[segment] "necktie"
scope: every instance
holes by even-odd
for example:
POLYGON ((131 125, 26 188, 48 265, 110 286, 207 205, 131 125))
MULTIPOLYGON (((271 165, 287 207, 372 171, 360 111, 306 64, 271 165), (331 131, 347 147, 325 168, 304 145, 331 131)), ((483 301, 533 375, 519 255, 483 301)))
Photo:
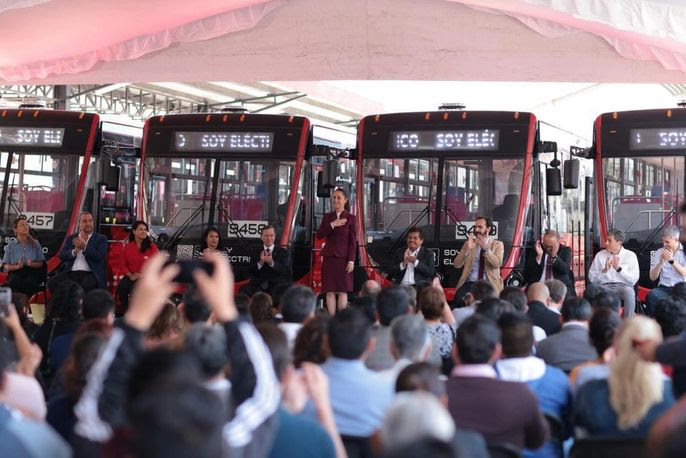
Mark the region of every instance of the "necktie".
POLYGON ((484 279, 485 269, 485 258, 484 251, 482 248, 480 251, 479 261, 478 276, 479 281, 484 279))
POLYGON ((549 255, 547 258, 545 269, 545 281, 549 280, 553 278, 552 271, 552 261, 549 255))
POLYGON ((271 255, 270 254, 270 248, 266 248, 266 249, 265 251, 267 256, 271 255))

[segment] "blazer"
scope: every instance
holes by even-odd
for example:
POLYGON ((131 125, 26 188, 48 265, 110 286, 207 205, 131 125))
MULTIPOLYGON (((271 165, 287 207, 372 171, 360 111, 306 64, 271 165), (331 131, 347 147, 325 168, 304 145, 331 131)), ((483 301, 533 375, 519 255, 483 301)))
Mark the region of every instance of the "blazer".
MULTIPOLYGON (((494 288, 498 295, 503 288, 503 281, 500 271, 503 262, 504 250, 504 246, 502 242, 492 238, 488 247, 488 252, 484 254, 484 258, 485 264, 484 269, 485 277, 494 288)), ((456 287, 458 289, 466 283, 472 270, 476 258, 477 246, 476 244, 473 249, 469 250, 461 249, 453 261, 454 267, 458 269, 463 268, 462 273, 456 287)))
POLYGON ((289 251, 278 245, 274 245, 272 256, 274 263, 273 267, 269 265, 265 264, 260 268, 258 268, 258 263, 263 250, 263 246, 253 252, 251 256, 251 260, 255 260, 250 268, 249 273, 251 279, 251 283, 255 282, 258 283, 265 282, 272 283, 286 283, 290 284, 292 280, 292 274, 289 259, 289 251))
MULTIPOLYGON (((101 234, 93 232, 83 253, 87 263, 97 280, 99 289, 106 289, 106 257, 108 249, 108 245, 107 238, 101 234)), ((66 271, 70 271, 76 258, 72 253, 73 247, 73 239, 79 235, 74 234, 67 237, 61 251, 59 256, 65 267, 66 271)))
POLYGON ((336 212, 330 212, 325 214, 318 230, 316 234, 318 238, 326 238, 326 242, 321 252, 321 256, 326 257, 344 258, 349 262, 355 262, 357 255, 357 237, 355 221, 355 216, 349 212, 344 210, 339 217, 347 219, 346 224, 333 228, 332 229, 331 224, 336 218, 336 212))
POLYGON ((576 324, 570 324, 562 327, 558 333, 545 339, 537 344, 537 356, 541 358, 548 364, 559 368, 568 373, 579 364, 598 358, 598 354, 590 342, 588 329, 582 325, 576 324))
POLYGON ((527 315, 531 320, 533 325, 538 326, 544 330, 547 336, 550 336, 560 331, 561 327, 560 315, 547 308, 546 305, 538 301, 533 301, 528 303, 528 308, 527 315))
MULTIPOLYGON (((574 276, 571 269, 572 261, 572 253, 571 248, 560 244, 557 256, 552 265, 552 277, 563 282, 567 286, 568 292, 567 297, 576 296, 574 288, 574 276)), ((528 285, 538 282, 543 274, 545 266, 544 264, 546 256, 544 255, 540 264, 536 262, 536 252, 532 247, 528 252, 525 265, 525 280, 528 285)))
MULTIPOLYGON (((418 264, 414 268, 415 284, 424 281, 431 282, 435 274, 434 257, 433 251, 421 246, 417 254, 417 258, 418 264)), ((400 266, 404 258, 405 248, 395 256, 393 265, 390 271, 390 277, 399 285, 402 281, 405 274, 406 268, 402 269, 400 266)))

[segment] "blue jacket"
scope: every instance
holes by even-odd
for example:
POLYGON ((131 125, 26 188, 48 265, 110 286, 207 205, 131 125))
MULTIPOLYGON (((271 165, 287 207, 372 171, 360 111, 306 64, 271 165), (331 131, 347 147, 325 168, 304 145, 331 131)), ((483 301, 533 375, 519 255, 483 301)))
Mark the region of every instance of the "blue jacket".
MULTIPOLYGON (((106 237, 100 233, 93 232, 83 252, 87 263, 98 282, 98 287, 102 289, 106 289, 106 257, 108 249, 108 242, 106 237)), ((66 271, 70 271, 76 258, 72 253, 73 249, 73 239, 79 235, 75 234, 67 237, 59 256, 65 267, 66 271)))

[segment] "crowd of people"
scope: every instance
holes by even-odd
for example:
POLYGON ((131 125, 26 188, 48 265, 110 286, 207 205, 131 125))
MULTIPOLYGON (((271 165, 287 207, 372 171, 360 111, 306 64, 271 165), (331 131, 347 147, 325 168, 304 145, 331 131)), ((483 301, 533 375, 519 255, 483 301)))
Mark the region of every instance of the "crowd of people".
POLYGON ((199 256, 213 268, 197 269, 179 300, 176 280, 181 268, 151 243, 146 222, 136 222, 124 252, 126 273, 117 291, 121 314, 115 318, 115 299, 101 287, 101 247, 90 213, 81 214, 78 232, 59 254, 67 267, 50 281, 51 299, 44 322, 38 326, 28 319, 26 298, 36 286, 30 276, 45 266, 42 251, 21 220, 15 223, 17 239, 5 252, 5 266, 19 274, 9 277, 16 287, 13 305, 0 321, 0 455, 11 457, 125 456, 140 457, 486 457, 516 456, 550 458, 567 456, 575 444, 594 438, 634 441, 652 456, 670 458, 686 454, 686 401, 680 400, 686 389, 686 260, 677 227, 663 229, 663 246, 652 259, 650 276, 660 284, 648 296, 647 313, 636 313, 636 284, 639 274, 637 256, 623 247, 624 233, 609 230, 604 249, 595 256, 583 297, 577 297, 571 272, 571 253, 555 231, 547 231, 526 257, 526 288, 505 287, 499 273, 503 260, 503 244, 489 236, 493 222, 482 216, 452 264, 461 271, 454 300, 449 302, 433 268, 433 252, 423 247, 423 233, 416 227, 407 230, 407 248, 394 260, 389 285, 367 280, 358 295, 351 295, 355 228, 346 207, 347 196, 337 189, 333 199, 334 212, 325 217, 318 233, 325 238, 323 288, 326 307, 318 308, 317 296, 309 287, 287 284, 290 273, 285 251, 275 243, 275 228, 265 226, 248 281, 237 295, 231 266, 221 248, 219 232, 207 229, 199 256))

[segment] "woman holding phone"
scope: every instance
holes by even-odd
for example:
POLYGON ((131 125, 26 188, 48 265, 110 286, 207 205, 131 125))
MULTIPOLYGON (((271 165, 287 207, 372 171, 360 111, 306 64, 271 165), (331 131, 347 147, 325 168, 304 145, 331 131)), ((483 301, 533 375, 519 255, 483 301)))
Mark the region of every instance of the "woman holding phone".
POLYGON ((45 257, 40 243, 30 235, 30 227, 25 216, 21 216, 14 220, 15 239, 11 240, 5 247, 4 255, 2 261, 8 273, 8 279, 7 284, 13 291, 30 297, 38 291, 39 287, 45 276, 43 268, 45 264, 45 257))

